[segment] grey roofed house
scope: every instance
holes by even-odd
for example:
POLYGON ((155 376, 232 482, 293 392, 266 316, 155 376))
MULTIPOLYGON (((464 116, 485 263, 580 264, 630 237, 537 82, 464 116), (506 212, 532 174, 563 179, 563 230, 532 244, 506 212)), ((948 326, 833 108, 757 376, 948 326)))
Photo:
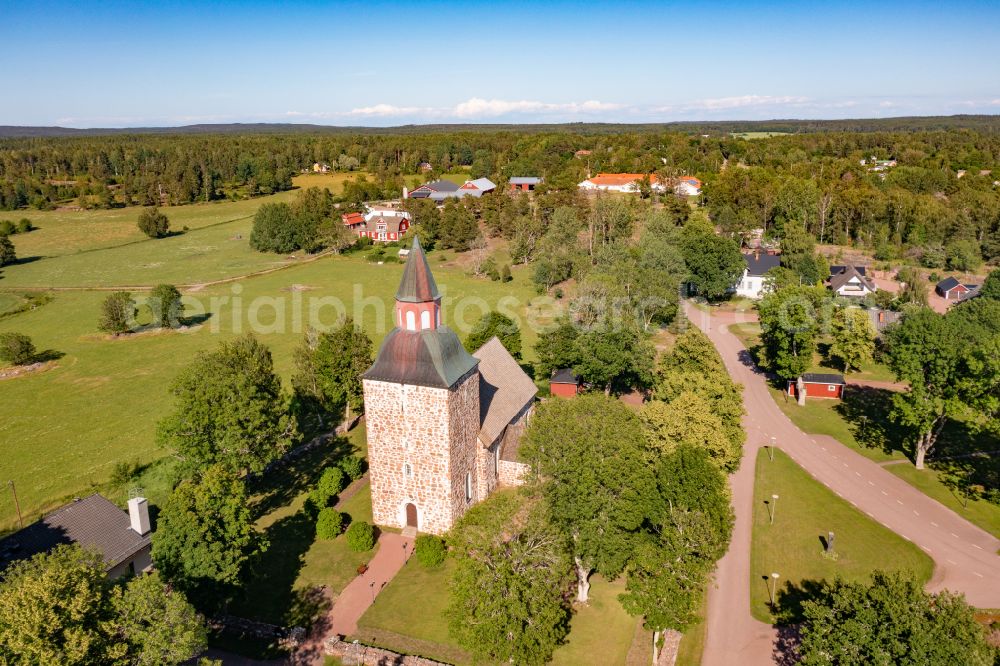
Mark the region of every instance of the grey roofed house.
POLYGON ((578 385, 580 381, 580 377, 574 372, 572 368, 562 368, 553 371, 549 383, 568 384, 578 385))
POLYGON ((871 323, 877 334, 881 335, 888 327, 900 321, 902 317, 902 313, 896 311, 886 310, 878 308, 871 308, 867 310, 871 323))
POLYGON ((847 266, 840 272, 831 276, 829 280, 829 285, 832 291, 841 295, 857 296, 858 295, 865 296, 865 289, 869 292, 873 292, 877 291, 877 285, 855 266, 847 266), (848 288, 846 294, 844 288, 853 283, 857 284, 859 288, 848 288), (858 293, 848 293, 856 291, 858 293))
MULTIPOLYGON (((852 268, 852 266, 843 265, 835 265, 830 267, 830 276, 832 277, 838 274, 842 273, 848 268, 852 268)), ((865 276, 866 274, 866 266, 853 266, 853 267, 860 275, 865 276)))
POLYGON ((539 185, 543 180, 539 177, 511 177, 509 180, 509 184, 514 185, 539 185))
POLYGON ((459 185, 449 180, 440 179, 422 185, 408 194, 408 198, 432 198, 432 194, 454 192, 458 190, 459 185))
POLYGON ((480 415, 481 427, 479 438, 483 446, 489 447, 504 435, 507 428, 529 410, 533 404, 537 393, 537 387, 495 335, 472 355, 479 360, 480 384, 480 415))
POLYGON ((755 252, 743 255, 747 267, 748 275, 753 276, 763 276, 770 270, 780 266, 780 256, 766 253, 755 252))
MULTIPOLYGON (((141 534, 133 528, 134 517, 98 493, 88 497, 76 500, 46 515, 40 520, 0 540, 0 572, 14 561, 30 558, 39 553, 47 552, 59 545, 75 543, 86 549, 96 550, 103 558, 106 571, 113 577, 148 569, 151 565, 149 553, 151 541, 148 525, 148 513, 144 513, 146 533, 141 534)), ((144 499, 136 510, 147 512, 144 499)))

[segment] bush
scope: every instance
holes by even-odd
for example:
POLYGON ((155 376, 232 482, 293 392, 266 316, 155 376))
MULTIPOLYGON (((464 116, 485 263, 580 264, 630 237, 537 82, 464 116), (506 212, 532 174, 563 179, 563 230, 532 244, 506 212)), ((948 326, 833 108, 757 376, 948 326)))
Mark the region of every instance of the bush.
POLYGON ((6 235, 0 234, 0 267, 15 263, 17 259, 14 245, 6 235))
POLYGON ((13 365, 24 365, 29 363, 34 359, 36 351, 31 339, 27 336, 19 333, 11 332, 0 333, 0 360, 13 365))
POLYGON ((415 545, 415 553, 418 560, 424 567, 435 567, 440 565, 444 561, 446 554, 446 548, 444 543, 440 538, 430 535, 422 535, 417 537, 415 545))
POLYGON ((331 502, 344 487, 344 473, 339 467, 328 467, 324 471, 316 486, 310 493, 306 503, 307 511, 313 515, 317 515, 330 506, 331 502))
POLYGON ((316 525, 316 536, 321 539, 328 540, 336 538, 342 531, 344 519, 343 515, 334 508, 329 507, 321 510, 317 516, 316 525))
POLYGON ((155 207, 150 209, 144 209, 140 214, 138 220, 138 228, 146 235, 151 238, 161 238, 167 235, 169 230, 169 221, 166 215, 160 212, 155 207))
POLYGON ((21 218, 17 223, 17 233, 26 233, 32 231, 34 228, 31 222, 28 218, 21 218))
POLYGON ((500 281, 504 283, 512 281, 513 277, 512 276, 511 269, 509 264, 504 264, 501 269, 500 274, 500 281))
POLYGON ((357 552, 361 552, 371 550, 375 544, 375 531, 372 525, 363 521, 359 521, 351 524, 346 533, 347 541, 350 548, 357 552))
POLYGON ((356 456, 349 456, 342 459, 338 464, 339 466, 352 481, 358 479, 364 474, 365 468, 365 461, 363 458, 356 456))
POLYGON ((7 236, 12 235, 17 233, 16 226, 11 222, 7 220, 2 220, 0 223, 0 236, 7 236))

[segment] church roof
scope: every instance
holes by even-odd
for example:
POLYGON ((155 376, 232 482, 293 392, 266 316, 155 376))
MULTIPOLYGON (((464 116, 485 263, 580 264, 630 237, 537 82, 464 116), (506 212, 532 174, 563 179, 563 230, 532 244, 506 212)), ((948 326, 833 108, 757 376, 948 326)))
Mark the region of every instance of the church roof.
POLYGON ((472 355, 479 360, 480 386, 480 416, 481 428, 479 437, 484 446, 489 446, 502 435, 507 427, 534 399, 538 388, 503 345, 498 338, 494 336, 472 355))
POLYGON ((454 331, 443 325, 433 329, 410 331, 395 327, 384 339, 373 366, 362 376, 366 379, 439 388, 450 388, 460 379, 476 367, 479 362, 465 350, 454 331))
POLYGON ((440 298, 440 294, 430 269, 425 255, 419 243, 419 239, 415 237, 405 265, 403 276, 396 294, 396 300, 403 302, 429 302, 440 298))

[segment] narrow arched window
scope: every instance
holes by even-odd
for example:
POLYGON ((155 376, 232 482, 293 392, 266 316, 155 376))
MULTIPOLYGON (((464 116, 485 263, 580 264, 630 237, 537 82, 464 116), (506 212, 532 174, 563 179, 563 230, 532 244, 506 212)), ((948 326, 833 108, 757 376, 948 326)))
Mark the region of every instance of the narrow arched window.
POLYGON ((421 329, 427 330, 431 328, 431 314, 429 310, 423 310, 421 313, 421 329))
POLYGON ((406 311, 406 326, 407 330, 416 330, 416 320, 415 315, 413 311, 406 311))
POLYGON ((466 501, 470 502, 472 498, 472 480, 471 473, 467 473, 466 478, 466 501))

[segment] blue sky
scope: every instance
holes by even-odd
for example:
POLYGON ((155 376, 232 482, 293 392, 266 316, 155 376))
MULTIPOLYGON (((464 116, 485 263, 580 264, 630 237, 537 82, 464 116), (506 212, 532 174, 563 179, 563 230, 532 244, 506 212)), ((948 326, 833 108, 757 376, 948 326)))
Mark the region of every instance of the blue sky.
POLYGON ((71 3, 0 0, 0 124, 85 127, 171 125, 207 122, 289 122, 376 126, 434 122, 631 122, 714 119, 827 118, 1000 112, 1000 2, 729 2, 461 2, 243 2, 71 3))

